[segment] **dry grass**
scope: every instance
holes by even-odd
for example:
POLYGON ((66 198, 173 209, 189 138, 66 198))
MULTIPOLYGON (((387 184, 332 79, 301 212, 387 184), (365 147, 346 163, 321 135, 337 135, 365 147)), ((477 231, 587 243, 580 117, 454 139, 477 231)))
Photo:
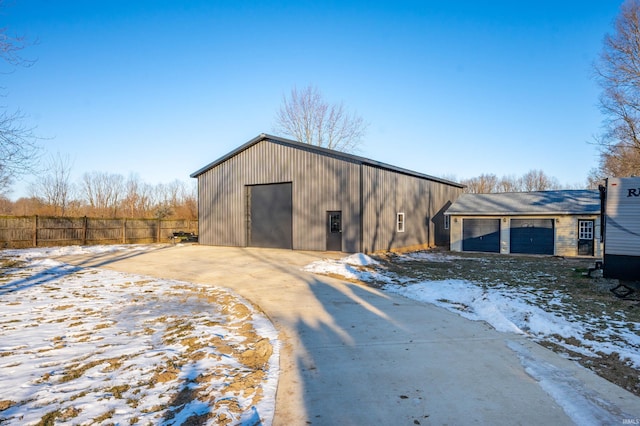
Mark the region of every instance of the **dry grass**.
MULTIPOLYGON (((146 424, 150 419, 167 420, 196 400, 208 405, 210 409, 207 414, 193 415, 182 424, 227 424, 236 421, 248 408, 239 404, 236 399, 248 400, 254 406, 263 399, 262 387, 273 349, 269 340, 261 337, 253 326, 253 311, 235 296, 216 288, 173 282, 161 285, 150 279, 117 280, 109 271, 83 270, 61 276, 48 282, 11 293, 0 305, 18 307, 25 305, 25 310, 16 309, 22 320, 0 315, 0 335, 6 342, 22 330, 50 325, 56 332, 29 347, 16 345, 0 351, 5 366, 37 356, 51 361, 37 363, 40 373, 35 373, 32 383, 58 390, 56 403, 44 406, 34 398, 19 399, 6 397, 0 401, 0 424, 18 424, 20 413, 34 408, 44 410, 38 415, 39 425, 51 425, 63 422, 81 423, 77 418, 90 415, 79 408, 91 401, 110 401, 103 410, 93 408, 91 424, 120 424, 123 415, 108 407, 119 400, 135 414, 126 417, 126 424, 146 424), (125 355, 110 355, 128 342, 137 340, 145 342, 125 355), (199 371, 192 378, 190 373, 201 359, 207 365, 214 360, 216 367, 199 371), (124 308, 140 316, 139 306, 145 319, 133 325, 129 316, 120 314, 124 308), (134 381, 124 382, 117 378, 122 375, 130 375, 133 367, 141 372, 134 381), (141 406, 154 398, 162 402, 154 405, 141 406), (57 353, 74 353, 63 360, 57 353), (83 275, 99 276, 88 281, 83 275), (74 383, 91 383, 89 388, 74 383), (6 417, 7 409, 17 414, 6 417), (104 291, 104 281, 109 283, 108 291, 104 291), (146 355, 148 349, 157 355, 146 355), (107 302, 115 297, 118 302, 107 302), (97 306, 85 306, 87 302, 97 306), (121 341, 114 336, 123 336, 121 341)), ((24 263, 0 259, 0 273, 5 280, 10 282, 23 273, 24 263)))

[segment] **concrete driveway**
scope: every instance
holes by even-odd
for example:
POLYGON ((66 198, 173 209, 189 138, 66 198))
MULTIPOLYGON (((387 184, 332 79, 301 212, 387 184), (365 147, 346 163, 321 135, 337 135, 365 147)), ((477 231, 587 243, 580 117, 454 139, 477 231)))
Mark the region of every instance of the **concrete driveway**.
POLYGON ((597 410, 587 418, 601 424, 614 420, 621 425, 627 419, 640 422, 640 399, 571 362, 517 335, 499 333, 484 323, 469 321, 440 308, 384 293, 364 286, 302 272, 301 267, 317 259, 343 257, 338 253, 305 252, 264 249, 216 247, 193 245, 159 246, 157 250, 143 253, 95 255, 91 257, 67 257, 60 260, 73 264, 189 281, 230 288, 259 306, 269 317, 279 331, 282 345, 274 425, 331 425, 524 424, 573 424, 585 403, 594 403, 597 410), (536 366, 547 368, 547 374, 559 380, 551 383, 534 380, 536 366), (562 383, 571 383, 570 389, 580 389, 579 396, 562 394, 562 383), (570 418, 564 411, 568 409, 575 412, 570 418))

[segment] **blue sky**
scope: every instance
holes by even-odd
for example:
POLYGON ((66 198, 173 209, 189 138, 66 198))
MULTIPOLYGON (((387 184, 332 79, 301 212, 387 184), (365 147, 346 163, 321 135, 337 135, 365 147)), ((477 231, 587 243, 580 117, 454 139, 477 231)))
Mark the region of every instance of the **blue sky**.
MULTIPOLYGON (((263 132, 272 133, 274 115, 290 88, 316 85, 329 102, 343 103, 371 124, 359 155, 431 175, 462 179, 485 173, 519 176, 532 169, 540 169, 564 184, 584 184, 589 170, 597 165, 598 153, 592 138, 600 132, 602 119, 597 106, 599 89, 592 77, 592 64, 601 52, 603 36, 610 31, 622 1, 320 1, 58 1, 12 0, 0 12, 0 25, 37 42, 23 53, 37 63, 1 76, 7 95, 3 101, 10 109, 20 108, 42 137, 46 152, 68 155, 73 162, 73 181, 86 172, 135 173, 148 184, 165 183, 178 179, 189 182, 189 174, 263 132)), ((16 185, 12 198, 24 195, 26 180, 16 185)))

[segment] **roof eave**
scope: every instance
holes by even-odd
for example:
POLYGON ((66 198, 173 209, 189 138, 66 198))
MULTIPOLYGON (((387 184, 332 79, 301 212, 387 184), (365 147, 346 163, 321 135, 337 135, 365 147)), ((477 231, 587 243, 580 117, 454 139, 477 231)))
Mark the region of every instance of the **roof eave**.
POLYGON ((241 152, 253 145, 266 138, 268 135, 262 133, 244 144, 221 157, 206 165, 200 169, 190 175, 191 178, 195 178, 228 159, 241 152))
POLYGON ((411 176, 433 181, 460 188, 461 189, 466 187, 462 184, 413 171, 351 154, 333 150, 288 139, 263 133, 223 156, 203 167, 190 175, 191 178, 195 178, 241 152, 263 140, 270 140, 294 147, 309 149, 329 155, 341 157, 358 163, 393 171, 411 176))
POLYGON ((565 216, 569 215, 573 216, 582 215, 598 215, 601 213, 598 211, 589 211, 571 212, 567 211, 547 212, 512 212, 514 211, 508 212, 451 212, 447 211, 443 214, 453 216, 526 216, 551 216, 560 215, 565 216))

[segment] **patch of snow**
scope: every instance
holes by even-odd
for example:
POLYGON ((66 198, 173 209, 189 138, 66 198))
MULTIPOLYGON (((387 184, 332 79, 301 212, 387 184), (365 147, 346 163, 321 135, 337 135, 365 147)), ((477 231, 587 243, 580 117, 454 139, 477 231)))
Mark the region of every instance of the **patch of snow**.
POLYGON ((339 260, 327 259, 313 262, 302 268, 303 271, 320 274, 328 275, 332 274, 344 277, 348 279, 370 282, 374 281, 387 283, 396 282, 389 276, 379 272, 371 266, 378 266, 379 262, 364 254, 360 254, 351 255, 339 260))
POLYGON ((75 424, 90 424, 99 416, 108 415, 109 423, 128 424, 134 417, 141 423, 180 424, 190 416, 207 413, 226 414, 233 424, 272 424, 279 368, 279 347, 277 332, 269 320, 238 295, 216 287, 90 268, 78 268, 48 258, 76 254, 97 254, 119 250, 130 251, 150 250, 154 247, 126 245, 52 248, 2 251, 3 256, 23 260, 26 264, 4 270, 4 280, 0 285, 0 401, 14 401, 14 405, 2 411, 2 423, 9 425, 37 424, 46 415, 56 412, 75 424), (262 378, 251 391, 227 391, 236 380, 240 381, 254 371, 241 362, 239 356, 246 348, 244 331, 247 323, 252 324, 254 333, 270 342, 273 351, 264 368, 262 378), (228 307, 241 306, 240 314, 230 314, 228 307), (240 411, 228 409, 231 405, 239 407, 240 411))
POLYGON ((362 266, 379 265, 379 262, 367 255, 362 253, 357 253, 346 257, 341 260, 344 263, 355 266, 362 266))
POLYGON ((68 256, 92 254, 103 254, 121 252, 143 252, 157 249, 159 245, 131 244, 116 244, 114 245, 105 245, 83 246, 78 245, 54 247, 48 247, 25 249, 6 249, 1 251, 2 255, 17 258, 23 260, 29 260, 39 258, 46 258, 68 256))
POLYGON ((569 417, 578 425, 611 425, 620 423, 620 419, 631 419, 635 417, 622 412, 612 404, 583 386, 582 382, 566 371, 537 358, 522 344, 507 340, 507 346, 517 354, 526 372, 539 383, 542 389, 553 398, 569 417))
MULTIPOLYGON (((442 263, 451 262, 456 260, 465 259, 464 257, 458 256, 442 253, 420 252, 410 252, 406 253, 398 254, 395 260, 402 262, 407 261, 423 261, 437 263, 442 263)), ((465 258, 469 260, 473 258, 465 258)))

